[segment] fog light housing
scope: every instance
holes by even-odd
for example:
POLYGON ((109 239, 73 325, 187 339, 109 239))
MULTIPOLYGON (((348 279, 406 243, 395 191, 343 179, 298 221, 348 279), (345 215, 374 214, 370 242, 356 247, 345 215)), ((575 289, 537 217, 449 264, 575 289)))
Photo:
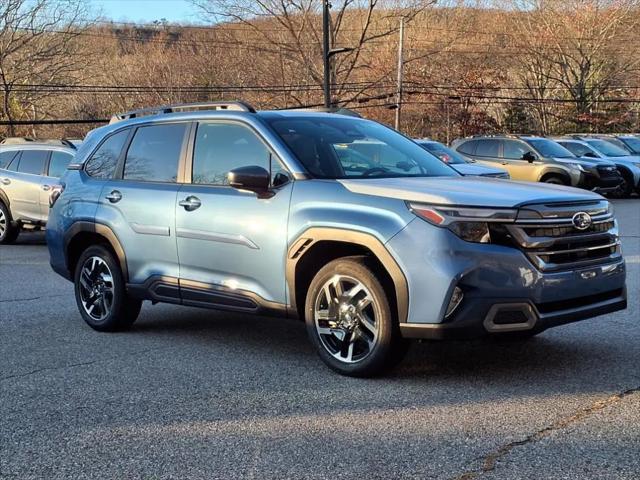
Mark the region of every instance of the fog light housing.
POLYGON ((453 313, 463 300, 464 294, 461 288, 460 289, 457 285, 454 289, 450 299, 450 301, 445 314, 445 318, 449 317, 453 313))

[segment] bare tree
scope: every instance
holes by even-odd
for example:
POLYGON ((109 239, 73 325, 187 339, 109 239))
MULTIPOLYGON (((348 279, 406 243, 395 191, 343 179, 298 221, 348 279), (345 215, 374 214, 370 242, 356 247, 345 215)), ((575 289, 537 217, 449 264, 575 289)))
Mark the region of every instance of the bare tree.
MULTIPOLYGON (((77 41, 78 34, 85 27, 86 3, 81 0, 3 0, 0 4, 0 88, 2 92, 2 117, 10 121, 27 116, 35 118, 44 100, 55 93, 45 87, 59 84, 68 85, 78 80, 81 73, 86 73, 88 60, 81 52, 81 42, 77 41)), ((8 131, 10 135, 15 135, 16 128, 10 124, 8 131)))
MULTIPOLYGON (((317 0, 286 1, 274 0, 192 0, 206 18, 216 23, 223 20, 229 23, 219 27, 235 33, 234 37, 240 42, 259 43, 266 53, 271 53, 273 71, 278 73, 283 84, 302 82, 317 86, 322 83, 322 33, 321 16, 322 2, 317 0)), ((389 63, 383 71, 371 67, 372 51, 376 45, 384 46, 398 30, 400 16, 408 24, 434 4, 437 0, 407 0, 403 1, 365 0, 343 0, 332 2, 331 45, 335 47, 345 47, 351 50, 333 58, 331 77, 335 95, 347 103, 377 85, 395 69, 395 63, 389 63)), ((301 104, 307 101, 293 92, 289 92, 285 102, 301 104)))

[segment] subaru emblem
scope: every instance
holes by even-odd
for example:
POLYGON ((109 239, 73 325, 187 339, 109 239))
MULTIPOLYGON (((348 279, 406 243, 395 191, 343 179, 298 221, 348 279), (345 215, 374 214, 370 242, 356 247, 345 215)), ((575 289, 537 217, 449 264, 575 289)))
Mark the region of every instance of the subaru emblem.
POLYGON ((592 224, 592 218, 588 213, 584 212, 578 212, 572 216, 572 220, 573 226, 578 230, 582 231, 588 229, 592 224))

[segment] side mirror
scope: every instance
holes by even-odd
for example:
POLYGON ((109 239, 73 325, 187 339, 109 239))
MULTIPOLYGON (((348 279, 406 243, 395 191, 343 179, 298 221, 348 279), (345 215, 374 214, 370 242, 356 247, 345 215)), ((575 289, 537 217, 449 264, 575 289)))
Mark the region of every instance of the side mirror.
POLYGON ((227 177, 230 186, 240 190, 246 190, 255 192, 260 196, 268 193, 270 184, 270 175, 268 171, 262 167, 258 166, 247 166, 234 169, 228 172, 227 177))
POLYGON ((522 159, 523 160, 528 161, 529 163, 533 163, 536 159, 537 161, 537 156, 532 152, 527 152, 523 154, 522 159))
POLYGON ((586 157, 593 158, 598 158, 596 154, 592 152, 587 152, 582 156, 586 157))

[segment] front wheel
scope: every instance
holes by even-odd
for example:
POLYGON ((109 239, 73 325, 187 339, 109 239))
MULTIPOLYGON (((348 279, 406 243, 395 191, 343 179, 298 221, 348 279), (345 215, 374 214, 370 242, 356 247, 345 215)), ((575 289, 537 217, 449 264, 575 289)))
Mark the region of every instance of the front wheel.
POLYGON ((558 185, 567 185, 566 181, 561 177, 555 175, 551 175, 546 177, 543 181, 543 183, 553 184, 558 185))
POLYGON ((399 361, 406 350, 407 342, 400 337, 399 330, 391 312, 387 294, 373 271, 367 265, 364 257, 348 257, 335 260, 329 263, 318 272, 312 281, 307 293, 305 308, 305 317, 308 335, 323 362, 335 371, 343 375, 364 377, 378 374, 399 361))
POLYGON ((76 303, 81 314, 86 323, 92 328, 99 331, 116 331, 130 327, 138 317, 142 301, 131 298, 127 295, 121 269, 113 254, 103 246, 91 246, 83 252, 76 266, 74 280, 76 303))

